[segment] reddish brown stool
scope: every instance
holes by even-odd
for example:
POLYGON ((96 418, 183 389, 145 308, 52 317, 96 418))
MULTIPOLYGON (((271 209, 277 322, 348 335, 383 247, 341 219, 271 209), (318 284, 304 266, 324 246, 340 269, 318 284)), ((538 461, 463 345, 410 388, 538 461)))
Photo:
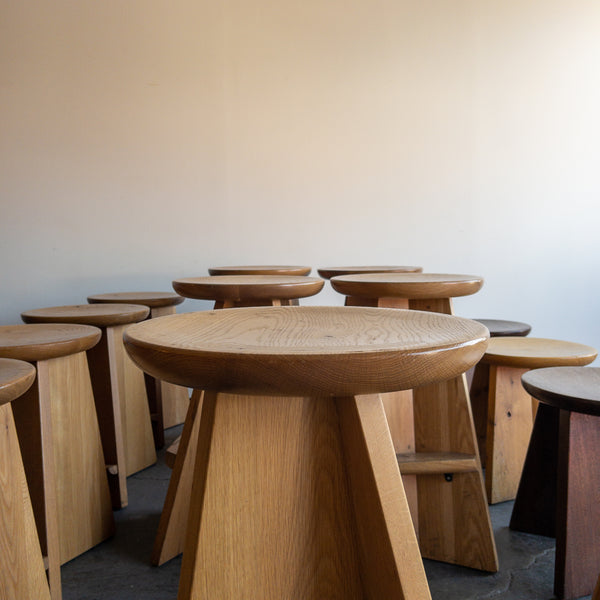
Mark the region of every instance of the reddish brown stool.
POLYGON ((143 372, 130 360, 123 347, 123 333, 130 324, 144 320, 149 312, 148 307, 134 304, 85 304, 38 309, 23 312, 21 316, 25 323, 74 323, 99 327, 102 332, 102 338, 96 346, 88 351, 88 359, 106 466, 108 474, 113 508, 126 507, 128 502, 126 477, 156 463, 156 457, 143 372))
POLYGON ((0 327, 0 357, 31 361, 37 369, 35 384, 12 406, 42 553, 47 559, 48 579, 53 600, 60 599, 60 565, 98 544, 114 533, 114 520, 86 353, 100 341, 101 332, 97 327, 69 324, 37 324, 0 327))
MULTIPOLYGON (((183 296, 197 299, 214 300, 216 309, 262 306, 287 306, 295 300, 316 294, 322 289, 324 283, 323 279, 301 276, 252 275, 215 276, 179 279, 172 282, 174 289, 183 296)), ((182 434, 167 451, 167 460, 173 470, 163 509, 151 560, 153 564, 160 565, 181 553, 183 550, 193 475, 193 469, 202 402, 202 391, 196 390, 192 395, 182 434)))
MULTIPOLYGON (((147 392, 152 422, 155 445, 157 449, 164 447, 164 430, 183 423, 189 403, 189 393, 187 389, 167 382, 157 380, 149 375, 145 374, 147 392)), ((148 318, 155 318, 175 314, 177 305, 181 304, 185 299, 172 292, 120 292, 116 293, 96 294, 87 297, 88 302, 93 304, 100 303, 117 303, 136 304, 146 306, 150 309, 148 318)))
POLYGON ((492 504, 515 498, 531 432, 536 405, 521 385, 521 376, 530 369, 553 366, 577 366, 589 364, 596 358, 597 351, 589 346, 565 341, 528 337, 496 337, 491 339, 487 350, 480 362, 481 365, 487 365, 489 374, 489 389, 487 398, 473 398, 479 405, 474 411, 480 414, 485 411, 484 417, 479 416, 478 420, 487 422, 486 440, 485 479, 488 501, 492 504))
MULTIPOLYGON (((428 558, 494 572, 498 570, 498 561, 485 493, 466 381, 464 373, 470 366, 464 365, 463 374, 450 380, 387 396, 384 400, 388 422, 409 497, 422 555, 428 558)), ((345 295, 347 305, 374 306, 453 314, 451 298, 476 293, 484 283, 481 277, 465 275, 408 273, 375 273, 332 277, 331 284, 335 290, 345 295)))
POLYGON ((36 370, 31 364, 11 359, 0 359, 0 478, 2 482, 0 489, 0 504, 2 508, 2 516, 0 520, 0 549, 3 567, 0 571, 0 597, 4 600, 21 600, 25 599, 50 600, 50 594, 28 489, 12 411, 10 403, 15 400, 29 389, 35 380, 36 370))
POLYGON ((570 599, 592 594, 600 566, 600 368, 584 367, 558 367, 533 370, 522 375, 524 389, 540 402, 510 523, 510 529, 541 535, 556 537, 554 593, 559 598, 570 599))

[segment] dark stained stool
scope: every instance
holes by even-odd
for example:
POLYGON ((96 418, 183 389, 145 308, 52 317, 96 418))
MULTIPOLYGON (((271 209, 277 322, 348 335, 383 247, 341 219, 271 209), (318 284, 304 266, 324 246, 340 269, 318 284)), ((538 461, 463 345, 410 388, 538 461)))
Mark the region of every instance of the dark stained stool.
POLYGON ((487 330, 475 322, 439 314, 351 307, 266 307, 191 313, 135 325, 126 332, 126 347, 141 367, 157 376, 204 391, 189 514, 178 600, 194 598, 277 598, 346 600, 353 598, 428 600, 430 595, 379 394, 453 377, 478 359, 487 342, 487 330))
POLYGON ((210 276, 223 275, 267 275, 290 276, 306 276, 310 274, 311 270, 311 266, 276 265, 243 265, 241 266, 230 266, 212 267, 208 269, 210 276))
MULTIPOLYGON (((474 422, 476 431, 482 467, 485 468, 486 452, 487 426, 489 383, 489 365, 480 362, 467 372, 467 380, 469 388, 474 422)), ((492 319, 474 319, 488 328, 491 337, 525 337, 531 332, 531 326, 526 323, 515 321, 492 319)))
POLYGON ((599 576, 594 590, 594 594, 593 595, 592 600, 600 600, 600 576, 599 576))
MULTIPOLYGON (((216 309, 264 306, 288 306, 300 298, 311 296, 319 292, 325 283, 321 278, 303 276, 253 275, 216 275, 208 277, 186 278, 173 281, 174 289, 183 296, 197 299, 214 300, 216 309)), ((203 392, 195 390, 190 401, 190 405, 182 434, 167 451, 168 462, 172 464, 173 470, 155 541, 151 562, 160 566, 183 551, 193 476, 193 468, 195 457, 194 449, 198 435, 203 392)))
MULTIPOLYGON (((392 437, 397 453, 419 540, 422 555, 427 558, 494 572, 498 570, 498 561, 485 493, 466 381, 464 372, 470 367, 466 365, 461 374, 448 381, 421 386, 417 389, 386 395, 383 400, 392 437)), ((471 275, 415 273, 374 273, 332 277, 332 288, 346 296, 346 305, 373 306, 452 314, 452 298, 476 293, 484 283, 481 277, 471 275)))
MULTIPOLYGON (((566 341, 528 337, 496 337, 491 339, 487 350, 479 363, 489 368, 489 386, 486 416, 487 428, 485 445, 486 459, 485 483, 488 500, 492 504, 515 498, 531 432, 537 404, 523 388, 520 382, 522 374, 531 369, 555 366, 578 366, 590 364, 597 357, 597 351, 589 346, 566 341)), ((485 398, 475 398, 478 412, 485 411, 485 398)))
POLYGON ((12 407, 42 552, 47 561, 48 580, 53 600, 60 598, 60 566, 114 534, 114 520, 86 353, 100 341, 101 331, 96 327, 71 324, 32 324, 0 326, 0 357, 18 359, 33 363, 37 371, 35 383, 12 407))
MULTIPOLYGON (((145 378, 155 443, 157 449, 164 447, 164 430, 183 423, 189 403, 189 394, 187 389, 167 382, 157 380, 145 373, 145 378)), ((87 299, 89 303, 115 303, 136 304, 146 306, 150 309, 148 318, 155 318, 175 314, 177 305, 183 302, 184 298, 172 292, 125 292, 98 294, 90 295, 87 299)))
POLYGON ((584 367, 559 367, 533 370, 522 375, 522 383, 527 392, 540 401, 510 524, 510 529, 541 535, 556 537, 556 547, 554 593, 559 598, 571 599, 591 594, 600 570, 600 368, 584 367))
POLYGON ((84 304, 36 309, 23 312, 21 316, 25 323, 73 323, 98 327, 103 333, 99 343, 89 350, 87 354, 106 467, 110 486, 113 509, 123 508, 128 505, 127 477, 155 463, 156 457, 143 372, 131 361, 123 347, 123 334, 129 325, 146 319, 149 313, 149 307, 135 304, 84 304))
MULTIPOLYGON (((22 361, 7 359, 0 359, 0 482, 0 505, 2 509, 0 520, 0 556, 2 556, 2 567, 0 571, 0 597, 4 600, 50 600, 50 593, 43 560, 20 450, 11 406, 11 402, 15 400, 29 389, 35 380, 36 372, 32 365, 22 361)), ((60 589, 57 589, 53 598, 60 598, 60 589)))

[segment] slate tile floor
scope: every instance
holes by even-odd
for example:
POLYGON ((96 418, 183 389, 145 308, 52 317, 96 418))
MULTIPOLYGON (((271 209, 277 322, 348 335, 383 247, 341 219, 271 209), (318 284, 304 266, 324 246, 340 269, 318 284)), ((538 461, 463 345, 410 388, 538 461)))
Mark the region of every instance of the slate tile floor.
MULTIPOLYGON (((115 513, 117 532, 114 537, 62 567, 63 600, 176 600, 181 559, 177 558, 159 568, 150 566, 149 558, 171 472, 164 464, 164 451, 161 451, 156 465, 128 478, 129 506, 115 513)), ((553 596, 554 541, 549 538, 511 532, 508 527, 512 506, 512 501, 491 507, 491 516, 494 528, 501 569, 497 574, 490 574, 427 560, 425 566, 433 600, 552 600, 553 596)), ((179 434, 181 426, 166 431, 168 442, 179 434)))

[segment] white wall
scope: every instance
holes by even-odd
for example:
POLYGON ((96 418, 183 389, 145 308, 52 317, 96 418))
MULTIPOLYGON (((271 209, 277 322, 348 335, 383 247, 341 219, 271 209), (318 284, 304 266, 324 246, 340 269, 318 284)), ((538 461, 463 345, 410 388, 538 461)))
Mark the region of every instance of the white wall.
MULTIPOLYGON (((419 264, 431 272, 477 273, 486 277, 481 293, 455 302, 458 314, 529 321, 536 335, 569 339, 600 347, 598 296, 600 168, 600 4, 595 0, 460 0, 451 3, 417 0, 227 0, 216 2, 189 0, 19 0, 0 0, 0 324, 16 323, 23 309, 84 301, 88 293, 169 288, 173 277, 206 274, 207 267, 222 264, 419 264)), ((342 299, 327 289, 311 303, 340 303, 342 299)), ((184 310, 206 308, 206 303, 185 301, 184 310)))

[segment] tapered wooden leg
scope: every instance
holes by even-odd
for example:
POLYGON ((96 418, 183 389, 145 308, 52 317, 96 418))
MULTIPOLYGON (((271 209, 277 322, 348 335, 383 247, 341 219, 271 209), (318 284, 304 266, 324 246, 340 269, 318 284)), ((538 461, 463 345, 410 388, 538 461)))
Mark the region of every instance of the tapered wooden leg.
POLYGON ((382 403, 378 396, 362 396, 353 398, 342 398, 337 400, 345 462, 349 481, 359 542, 359 555, 365 598, 375 600, 384 598, 425 599, 430 597, 414 529, 387 425, 382 403))
POLYGON ((43 560, 18 442, 10 404, 0 406, 0 485, 0 554, 3 566, 0 570, 0 597, 4 600, 21 600, 25 599, 50 600, 50 593, 45 573, 43 560))
POLYGON ((156 463, 156 454, 147 395, 143 372, 135 365, 126 352, 123 343, 123 334, 127 325, 106 328, 106 332, 111 370, 111 381, 116 382, 112 390, 118 394, 121 412, 124 448, 126 465, 126 477, 156 463))
POLYGON ((97 415, 113 508, 118 509, 126 507, 128 502, 124 440, 121 411, 121 404, 119 400, 118 385, 111 373, 110 353, 108 347, 107 336, 103 335, 97 345, 87 351, 91 379, 97 415))
POLYGON ((559 598, 578 598, 592 593, 600 567, 600 459, 597 452, 600 447, 600 417, 567 411, 560 410, 557 505, 555 581, 554 592, 559 598))
POLYGON ((517 493, 514 504, 510 524, 510 529, 540 535, 555 537, 556 531, 557 464, 558 458, 559 420, 559 411, 551 406, 541 404, 537 413, 528 448, 517 493))
MULTIPOLYGON (((473 457, 476 465, 470 472, 438 473, 418 476, 419 538, 421 552, 424 557, 493 572, 498 571, 498 561, 479 459, 478 448, 465 374, 448 381, 413 389, 415 424, 416 451, 426 453, 457 453, 473 457)), ((410 301, 411 309, 453 314, 450 299, 410 301)))
MULTIPOLYGON (((159 395, 162 424, 163 430, 180 424, 184 422, 189 403, 189 392, 186 388, 162 381, 153 379, 155 387, 159 395)), ((166 306, 164 307, 155 307, 151 309, 151 318, 155 318, 168 315, 175 314, 176 310, 175 306, 166 306)))
POLYGON ((200 415, 202 408, 202 392, 197 390, 192 394, 177 453, 154 544, 151 563, 159 566, 183 552, 189 510, 200 420, 200 415))
POLYGON ((515 498, 532 429, 532 399, 522 386, 520 377, 528 370, 492 365, 490 369, 490 381, 488 411, 486 474, 486 489, 488 501, 493 504, 515 498))
POLYGON ((489 380, 490 365, 479 362, 474 368, 473 371, 472 381, 470 385, 470 397, 474 423, 482 468, 486 467, 486 449, 488 414, 489 380))
POLYGON ((430 598, 380 399, 372 400, 376 415, 364 414, 362 402, 353 399, 275 398, 208 394, 204 396, 189 520, 178 599, 225 598, 316 600, 322 598, 345 600, 393 598, 413 600, 430 598))

